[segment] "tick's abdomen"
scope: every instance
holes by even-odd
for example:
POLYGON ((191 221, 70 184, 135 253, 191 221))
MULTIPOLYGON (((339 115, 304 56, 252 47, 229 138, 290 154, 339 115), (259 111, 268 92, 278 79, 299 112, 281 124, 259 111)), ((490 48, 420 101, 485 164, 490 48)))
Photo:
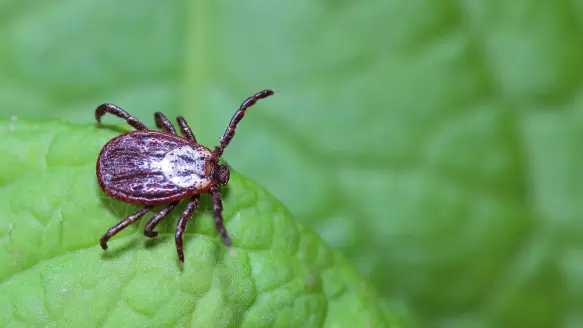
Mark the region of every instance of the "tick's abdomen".
POLYGON ((97 163, 97 173, 100 184, 106 193, 114 197, 128 202, 153 205, 162 204, 181 199, 189 195, 205 191, 211 187, 211 160, 213 156, 210 150, 198 144, 194 144, 183 138, 158 131, 146 130, 127 133, 113 139, 103 148, 97 163))

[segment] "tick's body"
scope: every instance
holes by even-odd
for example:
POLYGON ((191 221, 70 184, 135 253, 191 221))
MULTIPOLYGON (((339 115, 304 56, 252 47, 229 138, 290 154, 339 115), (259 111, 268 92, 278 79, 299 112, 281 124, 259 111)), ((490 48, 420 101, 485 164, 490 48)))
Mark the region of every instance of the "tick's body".
POLYGON ((229 170, 227 166, 219 163, 219 159, 234 135, 236 127, 244 115, 247 108, 253 105, 258 100, 274 94, 272 90, 264 90, 245 100, 233 117, 218 146, 213 150, 198 144, 194 135, 185 120, 180 116, 176 119, 184 137, 179 136, 172 125, 162 113, 155 113, 156 126, 166 131, 148 130, 144 124, 117 106, 110 104, 103 104, 96 109, 95 115, 98 122, 105 113, 110 113, 123 119, 136 130, 119 136, 109 141, 103 148, 99 156, 96 167, 98 183, 109 196, 128 203, 145 205, 145 207, 113 226, 100 240, 101 248, 107 250, 107 240, 146 214, 156 205, 167 205, 146 224, 144 235, 153 238, 159 234, 152 229, 178 205, 179 201, 185 198, 190 199, 178 222, 175 238, 179 258, 183 263, 182 236, 187 222, 198 205, 200 194, 205 193, 211 194, 214 206, 213 212, 216 225, 226 245, 230 246, 231 242, 227 232, 223 225, 221 195, 217 186, 226 184, 229 179, 229 170))
POLYGON ((170 203, 191 196, 206 192, 217 183, 212 179, 212 168, 218 166, 218 159, 210 149, 178 136, 158 131, 148 130, 139 130, 123 134, 107 143, 101 151, 97 164, 98 181, 107 194, 128 203, 151 205, 158 205, 170 203))

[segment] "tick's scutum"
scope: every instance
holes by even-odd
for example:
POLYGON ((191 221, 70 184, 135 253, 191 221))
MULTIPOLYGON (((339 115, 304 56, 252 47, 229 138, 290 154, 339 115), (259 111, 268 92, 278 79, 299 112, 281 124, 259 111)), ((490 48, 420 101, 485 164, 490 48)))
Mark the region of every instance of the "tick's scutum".
POLYGON ((151 165, 152 170, 160 170, 167 180, 178 186, 183 188, 187 188, 194 186, 198 189, 203 189, 207 187, 212 183, 212 179, 210 175, 211 171, 211 166, 212 152, 207 149, 196 149, 192 147, 185 146, 173 150, 167 153, 162 160, 152 162, 151 165))

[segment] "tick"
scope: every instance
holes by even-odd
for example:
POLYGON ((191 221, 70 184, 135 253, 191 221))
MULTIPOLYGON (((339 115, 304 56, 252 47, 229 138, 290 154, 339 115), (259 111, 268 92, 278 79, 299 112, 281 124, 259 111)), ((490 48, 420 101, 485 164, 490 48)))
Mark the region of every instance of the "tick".
POLYGON ((231 241, 223 224, 221 194, 218 187, 228 183, 230 176, 229 168, 218 161, 233 138, 238 124, 244 116, 247 109, 259 100, 275 94, 270 90, 264 90, 246 99, 233 116, 218 146, 212 150, 198 143, 192 131, 182 116, 177 116, 177 122, 183 136, 178 135, 171 122, 160 111, 154 114, 156 126, 164 131, 151 130, 143 123, 116 105, 110 104, 102 104, 95 110, 95 117, 98 123, 107 112, 123 119, 136 130, 121 135, 109 141, 101 150, 96 165, 96 172, 99 185, 107 195, 126 203, 145 205, 142 209, 132 214, 109 229, 100 240, 101 249, 107 250, 107 243, 109 239, 145 215, 158 205, 167 206, 152 217, 145 227, 144 232, 145 237, 155 238, 159 233, 153 230, 169 214, 174 210, 181 200, 188 198, 188 202, 178 221, 175 236, 176 248, 180 262, 184 262, 183 245, 183 235, 187 222, 193 214, 199 203, 200 194, 209 193, 213 201, 213 212, 215 224, 225 244, 231 247, 231 241))

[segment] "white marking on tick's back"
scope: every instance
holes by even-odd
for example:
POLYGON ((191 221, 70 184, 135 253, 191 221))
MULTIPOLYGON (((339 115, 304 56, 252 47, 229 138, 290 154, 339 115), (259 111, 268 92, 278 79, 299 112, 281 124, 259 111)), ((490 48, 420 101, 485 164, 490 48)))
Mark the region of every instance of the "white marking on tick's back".
POLYGON ((159 169, 168 180, 179 187, 186 188, 194 186, 198 189, 202 189, 208 186, 211 182, 210 176, 206 176, 206 169, 207 161, 211 156, 204 151, 200 151, 192 147, 185 146, 173 150, 165 154, 164 158, 157 162, 151 163, 152 169, 159 169))

